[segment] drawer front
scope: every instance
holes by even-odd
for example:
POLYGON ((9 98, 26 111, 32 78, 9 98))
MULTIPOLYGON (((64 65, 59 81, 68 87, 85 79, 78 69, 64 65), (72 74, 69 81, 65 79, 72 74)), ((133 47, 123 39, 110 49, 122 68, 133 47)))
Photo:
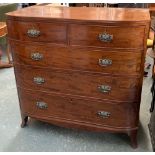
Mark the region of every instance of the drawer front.
POLYGON ((70 27, 69 39, 71 45, 88 46, 108 47, 121 48, 139 48, 143 49, 144 43, 145 39, 144 41, 145 28, 144 26, 132 27, 128 26, 130 27, 120 26, 122 27, 116 26, 104 26, 106 27, 101 26, 97 26, 79 25, 71 24, 70 27))
POLYGON ((87 123, 103 125, 121 127, 133 127, 137 125, 136 110, 136 103, 133 104, 129 103, 124 104, 120 103, 102 102, 84 99, 72 98, 74 97, 66 96, 59 96, 55 94, 47 94, 42 92, 28 91, 20 89, 19 90, 19 95, 21 104, 21 108, 22 112, 30 114, 30 115, 42 118, 47 118, 49 119, 53 117, 57 117, 61 119, 66 119, 72 121, 86 122, 87 123))
POLYGON ((67 41, 66 36, 66 25, 62 23, 50 23, 28 22, 21 22, 8 20, 7 22, 8 30, 8 34, 9 38, 10 38, 23 41, 35 41, 48 42, 55 43, 66 44, 67 41))
POLYGON ((138 97, 138 93, 139 79, 134 77, 132 78, 116 77, 104 76, 100 74, 94 74, 83 72, 79 72, 55 70, 51 70, 46 68, 29 67, 17 65, 15 67, 17 82, 17 84, 21 87, 29 89, 32 89, 44 91, 51 91, 59 93, 71 94, 75 95, 84 96, 101 99, 117 100, 124 101, 133 101, 137 99, 138 97))
POLYGON ((126 74, 135 75, 140 73, 141 65, 141 52, 118 51, 116 50, 111 51, 105 50, 101 50, 81 49, 67 48, 63 47, 49 46, 40 45, 36 44, 37 45, 27 44, 26 46, 21 44, 17 46, 17 43, 13 42, 11 42, 13 54, 14 56, 13 58, 15 63, 30 65, 37 66, 55 68, 71 69, 76 70, 80 70, 98 72, 114 74, 126 74))

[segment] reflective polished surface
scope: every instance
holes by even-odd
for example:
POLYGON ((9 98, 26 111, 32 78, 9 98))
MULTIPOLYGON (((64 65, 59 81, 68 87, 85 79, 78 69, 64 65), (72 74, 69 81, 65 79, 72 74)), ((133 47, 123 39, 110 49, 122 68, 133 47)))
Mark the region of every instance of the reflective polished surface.
POLYGON ((139 9, 119 8, 106 8, 84 7, 62 7, 42 6, 34 6, 25 9, 21 9, 17 11, 9 13, 8 14, 8 15, 18 17, 37 17, 42 18, 40 17, 49 18, 64 19, 75 20, 73 19, 80 20, 91 20, 98 21, 96 20, 103 21, 143 21, 151 19, 148 13, 150 11, 147 9, 139 9))

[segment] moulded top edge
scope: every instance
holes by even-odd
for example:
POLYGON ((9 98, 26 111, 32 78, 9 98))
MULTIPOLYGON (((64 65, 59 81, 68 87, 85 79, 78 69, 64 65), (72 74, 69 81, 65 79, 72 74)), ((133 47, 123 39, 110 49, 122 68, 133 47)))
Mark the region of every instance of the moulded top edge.
POLYGON ((65 21, 71 20, 88 21, 105 22, 103 21, 112 22, 137 22, 150 21, 150 18, 149 9, 129 8, 107 8, 87 7, 63 7, 43 6, 33 6, 27 8, 21 9, 11 12, 7 13, 8 18, 36 18, 62 20, 67 20, 65 21))

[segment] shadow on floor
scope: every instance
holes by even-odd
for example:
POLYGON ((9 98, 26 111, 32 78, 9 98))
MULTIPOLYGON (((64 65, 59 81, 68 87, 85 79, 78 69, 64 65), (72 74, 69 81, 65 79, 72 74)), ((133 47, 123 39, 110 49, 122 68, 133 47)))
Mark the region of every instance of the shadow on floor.
POLYGON ((47 152, 49 151, 53 152, 58 151, 71 151, 75 152, 84 151, 96 152, 101 151, 108 151, 112 152, 113 151, 117 152, 128 151, 147 151, 147 147, 145 141, 147 138, 146 134, 142 126, 140 124, 140 128, 138 134, 138 140, 139 146, 136 150, 131 148, 129 139, 127 135, 125 134, 119 134, 95 132, 80 131, 76 129, 68 129, 56 126, 46 123, 42 122, 31 119, 30 118, 28 126, 22 129, 20 127, 16 135, 11 141, 8 146, 3 150, 6 151, 39 151, 43 151, 47 152))

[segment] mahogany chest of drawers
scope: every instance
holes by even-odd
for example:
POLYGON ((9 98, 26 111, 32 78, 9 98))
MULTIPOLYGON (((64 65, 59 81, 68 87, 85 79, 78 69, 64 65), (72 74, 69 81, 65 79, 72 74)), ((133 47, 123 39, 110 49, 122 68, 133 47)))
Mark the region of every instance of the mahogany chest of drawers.
POLYGON ((98 8, 74 8, 60 7, 38 6, 35 6, 9 13, 7 15, 8 37, 11 47, 14 63, 14 68, 20 104, 22 122, 21 127, 25 126, 29 117, 48 122, 64 127, 75 128, 96 131, 104 131, 126 133, 130 136, 132 147, 137 147, 137 142, 136 137, 138 128, 139 114, 143 76, 144 58, 146 50, 146 43, 149 27, 150 19, 148 10, 140 9, 98 8))

